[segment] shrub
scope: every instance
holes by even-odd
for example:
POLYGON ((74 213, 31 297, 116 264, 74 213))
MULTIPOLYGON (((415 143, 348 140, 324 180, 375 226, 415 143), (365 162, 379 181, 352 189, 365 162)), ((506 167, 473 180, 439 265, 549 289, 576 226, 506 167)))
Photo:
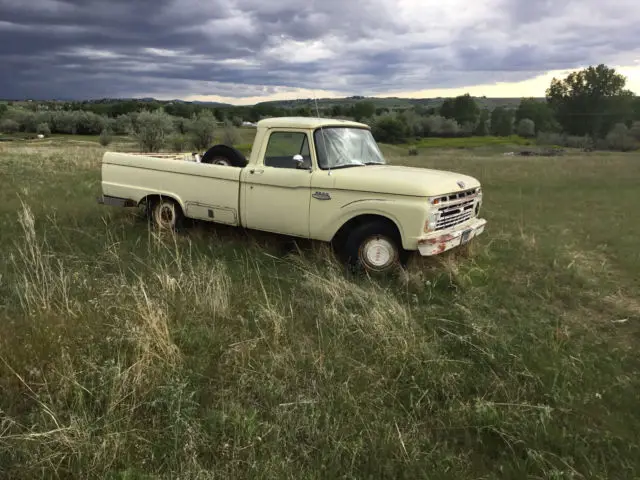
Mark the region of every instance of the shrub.
POLYGON ((36 132, 38 124, 36 116, 33 112, 22 111, 18 111, 16 120, 20 125, 20 130, 25 132, 34 133, 36 132))
POLYGON ((10 133, 9 134, 18 132, 20 128, 20 125, 15 120, 9 119, 8 118, 1 121, 0 122, 0 132, 6 133, 10 133))
POLYGON ((179 134, 185 135, 188 131, 189 124, 189 120, 181 117, 173 117, 173 120, 174 130, 179 134))
POLYGON ((518 135, 522 137, 531 138, 535 137, 535 124, 533 120, 527 118, 523 118, 518 122, 517 131, 518 135))
POLYGON ((154 152, 159 151, 164 145, 168 135, 172 132, 173 126, 171 117, 163 111, 159 110, 154 112, 144 111, 138 114, 134 127, 135 130, 134 135, 143 151, 154 152))
POLYGON ((640 121, 634 121, 629 131, 629 135, 635 139, 635 140, 640 141, 640 121))
POLYGON ((411 156, 417 156, 419 152, 418 153, 418 148, 414 146, 410 146, 408 150, 408 155, 411 156))
POLYGON ((590 149, 594 148, 594 141, 588 136, 570 136, 563 134, 552 132, 539 132, 536 139, 536 143, 540 145, 560 146, 569 148, 586 149, 590 149))
POLYGON ((133 133, 133 125, 132 116, 127 114, 116 116, 113 129, 114 133, 121 135, 127 135, 133 133))
POLYGON ((190 122, 188 128, 194 148, 198 150, 206 150, 214 143, 214 135, 216 124, 216 119, 210 110, 203 110, 190 122))
POLYGON ((172 151, 177 152, 183 152, 187 149, 188 145, 187 137, 180 133, 175 133, 169 137, 169 144, 172 151))
POLYGON ((235 116, 234 116, 232 120, 232 122, 233 126, 238 127, 242 126, 243 120, 242 118, 235 116))
POLYGON ((113 139, 111 133, 112 132, 108 129, 103 129, 103 130, 100 135, 99 140, 100 145, 104 147, 106 147, 111 144, 111 143, 113 139))
POLYGON ((372 133, 374 137, 378 142, 394 144, 403 143, 406 139, 406 134, 405 125, 400 120, 393 116, 389 115, 384 115, 386 116, 379 117, 372 127, 372 133))
POLYGON ((594 143, 592 138, 587 135, 581 136, 574 136, 570 135, 565 137, 564 146, 569 148, 584 149, 590 149, 594 148, 594 143))
POLYGON ((72 134, 76 134, 78 129, 79 117, 79 112, 72 112, 62 111, 60 112, 55 112, 52 116, 52 130, 57 133, 72 134))
POLYGON ((438 115, 432 115, 427 117, 422 120, 422 125, 424 136, 437 136, 441 134, 443 122, 445 121, 445 118, 438 115))
POLYGON ((548 132, 539 132, 536 139, 536 143, 540 145, 559 146, 565 146, 565 139, 564 135, 558 133, 548 132))
POLYGON ((94 135, 98 135, 106 128, 106 118, 92 112, 86 112, 76 112, 77 118, 77 134, 94 135))
POLYGON ((407 128, 407 132, 410 136, 419 137, 424 137, 424 125, 420 118, 415 111, 411 110, 406 110, 400 115, 399 119, 404 122, 407 128))
POLYGON ((46 135, 50 135, 51 133, 50 127, 49 127, 48 123, 39 123, 36 128, 36 132, 37 134, 46 135))
POLYGON ((622 123, 617 123, 612 129, 606 137, 606 144, 609 149, 619 151, 628 151, 636 149, 637 145, 633 137, 630 135, 629 130, 626 125, 622 123))
POLYGON ((232 123, 227 122, 224 129, 222 143, 227 146, 232 147, 238 143, 239 143, 240 139, 239 135, 236 129, 232 123))
POLYGON ((442 122, 440 135, 447 137, 452 137, 458 135, 460 131, 460 127, 458 123, 455 119, 444 119, 444 121, 442 122))

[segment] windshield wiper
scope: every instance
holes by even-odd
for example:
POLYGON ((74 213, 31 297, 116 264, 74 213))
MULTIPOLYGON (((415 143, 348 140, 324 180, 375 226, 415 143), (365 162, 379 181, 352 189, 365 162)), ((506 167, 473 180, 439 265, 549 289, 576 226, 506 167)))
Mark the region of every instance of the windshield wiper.
POLYGON ((331 167, 332 170, 339 169, 354 167, 358 167, 365 166, 365 164, 361 163, 355 163, 351 164, 347 164, 331 167))

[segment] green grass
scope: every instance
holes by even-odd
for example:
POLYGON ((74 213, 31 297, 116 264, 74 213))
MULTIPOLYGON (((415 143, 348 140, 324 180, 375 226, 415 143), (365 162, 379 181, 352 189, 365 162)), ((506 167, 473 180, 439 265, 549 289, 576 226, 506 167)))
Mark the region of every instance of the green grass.
POLYGON ((457 148, 464 149, 494 146, 514 146, 533 145, 536 141, 523 138, 516 135, 506 137, 483 136, 473 137, 445 138, 424 138, 410 144, 421 148, 457 148))
POLYGON ((640 476, 639 360, 640 282, 640 224, 633 221, 640 165, 637 154, 588 154, 549 158, 478 156, 470 151, 436 151, 416 157, 392 156, 392 162, 439 168, 475 175, 483 182, 488 229, 466 255, 449 255, 433 261, 414 259, 406 274, 378 280, 346 277, 323 246, 301 241, 296 250, 279 237, 201 224, 178 236, 155 236, 136 212, 98 206, 100 146, 2 144, 0 154, 0 478, 408 478, 485 478, 626 479, 640 476))

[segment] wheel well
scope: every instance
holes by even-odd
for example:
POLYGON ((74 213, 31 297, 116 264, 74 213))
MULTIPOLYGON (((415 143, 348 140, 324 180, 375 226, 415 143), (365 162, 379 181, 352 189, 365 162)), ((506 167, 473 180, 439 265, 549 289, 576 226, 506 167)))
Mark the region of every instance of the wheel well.
POLYGON ((341 226, 331 240, 331 243, 335 246, 343 245, 349 232, 355 228, 366 223, 377 222, 382 222, 387 224, 396 232, 398 241, 402 244, 402 237, 399 229, 395 222, 385 216, 372 214, 362 214, 351 219, 341 226))

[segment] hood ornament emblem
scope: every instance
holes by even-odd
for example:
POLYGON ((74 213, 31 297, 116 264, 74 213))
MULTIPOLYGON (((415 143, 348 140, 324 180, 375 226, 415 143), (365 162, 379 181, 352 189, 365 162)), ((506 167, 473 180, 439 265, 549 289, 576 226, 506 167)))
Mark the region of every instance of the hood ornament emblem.
POLYGON ((457 181, 457 185, 462 189, 466 188, 465 187, 465 183, 462 181, 457 181))

